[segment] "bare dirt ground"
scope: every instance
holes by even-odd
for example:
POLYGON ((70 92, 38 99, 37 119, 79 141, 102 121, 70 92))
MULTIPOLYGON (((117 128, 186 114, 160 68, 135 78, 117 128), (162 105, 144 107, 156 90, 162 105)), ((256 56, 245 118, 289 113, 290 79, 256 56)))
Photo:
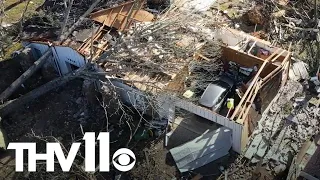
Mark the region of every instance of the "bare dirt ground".
MULTIPOLYGON (((35 101, 31 104, 29 104, 7 117, 3 119, 3 126, 8 134, 9 142, 31 142, 36 139, 30 136, 33 132, 37 135, 42 136, 54 136, 58 138, 62 142, 71 142, 73 138, 77 138, 76 136, 72 138, 72 134, 81 134, 79 122, 73 118, 74 113, 76 113, 79 109, 79 105, 75 102, 81 95, 82 81, 74 81, 69 84, 61 91, 57 90, 46 95, 46 96, 35 101)), ((12 175, 14 179, 19 177, 24 174, 18 174, 12 175)), ((5 177, 7 176, 1 173, 0 177, 5 177)), ((31 173, 30 177, 31 179, 32 175, 31 173)), ((8 151, 11 153, 13 151, 8 151)))

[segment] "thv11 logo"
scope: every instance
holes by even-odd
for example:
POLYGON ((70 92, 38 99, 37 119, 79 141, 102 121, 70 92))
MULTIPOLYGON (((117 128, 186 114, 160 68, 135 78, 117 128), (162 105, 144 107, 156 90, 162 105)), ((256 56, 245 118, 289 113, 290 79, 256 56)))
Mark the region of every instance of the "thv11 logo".
MULTIPOLYGON (((67 156, 65 157, 62 149, 60 143, 46 143, 46 154, 36 154, 36 143, 29 143, 18 142, 14 143, 9 143, 8 149, 14 149, 16 156, 16 163, 15 167, 17 172, 23 172, 23 162, 24 156, 23 151, 26 150, 28 151, 28 172, 36 172, 36 160, 45 160, 47 165, 45 169, 49 172, 53 172, 54 168, 55 160, 54 155, 56 155, 58 161, 61 167, 64 172, 68 172, 70 169, 76 156, 81 144, 81 142, 73 143, 67 156)), ((124 148, 119 149, 113 154, 112 163, 117 170, 124 172, 131 170, 134 167, 136 159, 135 155, 130 149, 124 148)), ((109 172, 110 168, 110 141, 108 132, 100 132, 97 139, 99 142, 99 168, 100 172, 109 172)), ((95 153, 95 147, 96 141, 94 132, 86 132, 83 138, 85 142, 85 171, 90 172, 96 172, 95 153)))

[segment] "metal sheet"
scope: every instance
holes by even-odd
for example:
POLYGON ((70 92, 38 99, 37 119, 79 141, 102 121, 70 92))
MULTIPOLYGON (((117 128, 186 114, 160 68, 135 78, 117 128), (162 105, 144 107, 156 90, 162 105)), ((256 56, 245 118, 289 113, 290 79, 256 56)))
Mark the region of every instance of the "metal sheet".
POLYGON ((241 143, 242 129, 242 125, 225 117, 218 114, 214 112, 209 109, 199 106, 196 105, 190 102, 180 99, 176 98, 175 102, 175 106, 184 109, 197 115, 217 123, 221 125, 229 128, 233 130, 232 134, 232 147, 235 152, 240 153, 241 153, 241 143))
POLYGON ((180 172, 184 172, 192 170, 207 164, 224 156, 228 154, 232 144, 231 136, 232 132, 229 128, 222 127, 215 131, 212 131, 204 134, 195 139, 175 148, 171 149, 170 152, 172 155, 180 172))

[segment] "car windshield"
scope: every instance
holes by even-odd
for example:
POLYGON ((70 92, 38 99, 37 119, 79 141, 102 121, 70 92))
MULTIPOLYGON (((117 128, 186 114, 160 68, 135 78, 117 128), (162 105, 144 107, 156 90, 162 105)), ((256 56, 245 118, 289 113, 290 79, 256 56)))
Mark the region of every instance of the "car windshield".
POLYGON ((212 84, 214 84, 221 87, 221 88, 228 89, 230 88, 229 84, 223 81, 219 80, 217 81, 216 81, 212 84))
POLYGON ((224 82, 220 81, 217 81, 212 84, 209 84, 205 91, 201 97, 200 100, 200 104, 201 104, 208 107, 212 107, 222 100, 222 99, 226 93, 229 88, 230 88, 228 84, 224 82))

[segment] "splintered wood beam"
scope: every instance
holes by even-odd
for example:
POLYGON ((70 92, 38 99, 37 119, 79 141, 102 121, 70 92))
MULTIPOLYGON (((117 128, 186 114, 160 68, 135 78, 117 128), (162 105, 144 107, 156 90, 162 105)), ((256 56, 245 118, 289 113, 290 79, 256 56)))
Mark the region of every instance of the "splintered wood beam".
POLYGON ((253 90, 252 88, 248 96, 246 101, 243 106, 243 107, 240 112, 238 116, 238 118, 239 120, 242 116, 245 110, 248 106, 248 102, 249 103, 252 96, 255 92, 257 87, 258 86, 254 86, 253 90))
MULTIPOLYGON (((140 5, 134 14, 131 18, 131 21, 127 24, 127 28, 128 27, 130 27, 132 23, 133 20, 135 20, 135 18, 141 8, 142 8, 144 4, 145 3, 139 1, 138 4, 140 2, 140 5)), ((126 27, 124 28, 125 30, 126 28, 126 27)))
POLYGON ((263 81, 262 86, 263 86, 274 77, 279 73, 280 73, 283 68, 283 67, 288 61, 290 57, 291 53, 289 51, 288 53, 284 59, 281 65, 282 66, 279 66, 266 76, 262 79, 262 83, 263 81))
POLYGON ((284 50, 276 56, 271 62, 272 63, 276 61, 284 52, 287 52, 284 50))
POLYGON ((4 91, 0 94, 0 102, 2 103, 6 101, 15 91, 17 89, 28 79, 40 68, 44 65, 49 56, 52 54, 51 47, 49 47, 47 51, 36 61, 34 63, 30 68, 26 71, 17 79, 4 91))
POLYGON ((238 116, 237 123, 243 124, 244 119, 246 118, 254 101, 258 92, 259 92, 261 85, 261 83, 263 82, 259 81, 256 86, 254 90, 254 93, 250 96, 252 97, 248 97, 248 100, 246 102, 247 107, 242 110, 243 112, 241 113, 245 113, 241 116, 243 117, 239 116, 239 118, 238 116))
POLYGON ((102 33, 103 28, 104 30, 105 23, 109 16, 111 16, 111 15, 113 11, 113 10, 112 8, 108 16, 107 15, 103 22, 103 24, 95 34, 93 37, 87 39, 85 43, 84 42, 82 46, 81 44, 81 48, 78 50, 81 52, 87 50, 88 46, 90 46, 92 41, 96 41, 100 36, 102 33))
POLYGON ((280 50, 281 49, 277 49, 274 53, 267 58, 259 69, 259 71, 258 71, 250 85, 246 91, 244 95, 241 99, 235 110, 230 119, 231 119, 235 120, 235 116, 236 116, 239 110, 246 99, 248 95, 253 87, 254 84, 256 84, 256 82, 258 79, 261 73, 264 68, 269 62, 280 50))

